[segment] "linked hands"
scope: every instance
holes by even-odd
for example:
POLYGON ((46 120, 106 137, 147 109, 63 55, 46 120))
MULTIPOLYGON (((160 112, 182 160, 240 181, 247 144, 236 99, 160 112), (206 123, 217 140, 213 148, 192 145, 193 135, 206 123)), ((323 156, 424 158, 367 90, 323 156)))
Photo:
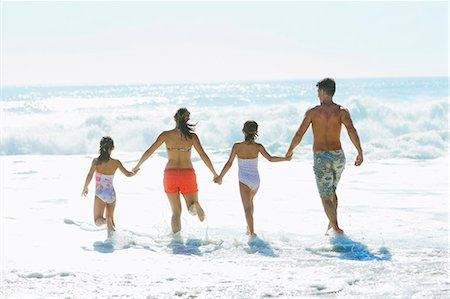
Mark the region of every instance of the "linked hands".
POLYGON ((293 151, 290 151, 288 150, 285 155, 286 161, 290 161, 291 160, 293 155, 293 151))
POLYGON ((222 183, 223 177, 221 176, 218 176, 214 177, 213 181, 219 185, 223 184, 222 183))

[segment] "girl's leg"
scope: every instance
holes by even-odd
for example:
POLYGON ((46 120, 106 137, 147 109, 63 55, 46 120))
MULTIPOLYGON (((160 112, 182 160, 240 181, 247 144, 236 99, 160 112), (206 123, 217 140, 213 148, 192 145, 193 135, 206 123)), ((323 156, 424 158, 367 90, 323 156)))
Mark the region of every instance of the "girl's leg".
POLYGON ((106 203, 96 196, 95 198, 94 205, 94 221, 97 226, 100 226, 106 223, 106 218, 105 220, 104 215, 106 204, 106 203))
POLYGON ((179 232, 181 229, 181 219, 180 221, 181 213, 181 208, 180 197, 179 193, 175 193, 171 194, 167 193, 166 194, 169 200, 172 211, 172 215, 171 222, 172 232, 175 233, 179 232))
POLYGON ((243 204, 248 230, 249 235, 252 236, 257 236, 254 232, 253 213, 253 205, 252 201, 254 196, 255 195, 257 190, 252 191, 249 187, 244 184, 240 182, 239 183, 241 199, 243 204))
POLYGON ((193 204, 195 208, 199 219, 201 221, 203 221, 205 219, 205 215, 204 211, 200 205, 198 201, 198 192, 194 192, 196 193, 184 194, 183 195, 184 198, 188 209, 190 209, 193 204))
POLYGON ((106 204, 106 220, 108 235, 112 232, 115 231, 115 227, 113 217, 114 219, 114 211, 116 203, 116 201, 112 202, 114 203, 110 203, 106 204))

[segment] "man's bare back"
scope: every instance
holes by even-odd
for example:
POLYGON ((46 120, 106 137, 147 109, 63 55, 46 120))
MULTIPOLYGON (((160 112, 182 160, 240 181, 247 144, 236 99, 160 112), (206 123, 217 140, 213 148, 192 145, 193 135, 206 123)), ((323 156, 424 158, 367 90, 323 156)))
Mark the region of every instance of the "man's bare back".
POLYGON ((341 125, 342 124, 341 117, 341 106, 334 103, 327 104, 322 104, 310 109, 312 130, 314 138, 313 149, 314 152, 331 150, 337 150, 342 149, 340 141, 341 125))

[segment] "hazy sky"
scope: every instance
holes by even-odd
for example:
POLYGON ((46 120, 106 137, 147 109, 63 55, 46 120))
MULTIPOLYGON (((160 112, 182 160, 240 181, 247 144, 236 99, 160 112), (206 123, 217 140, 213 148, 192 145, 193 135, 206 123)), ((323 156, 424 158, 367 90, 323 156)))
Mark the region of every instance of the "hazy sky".
POLYGON ((337 77, 448 76, 448 5, 447 1, 435 2, 188 2, 3 2, 1 6, 2 60, 1 67, 3 84, 102 84, 258 80, 337 77))

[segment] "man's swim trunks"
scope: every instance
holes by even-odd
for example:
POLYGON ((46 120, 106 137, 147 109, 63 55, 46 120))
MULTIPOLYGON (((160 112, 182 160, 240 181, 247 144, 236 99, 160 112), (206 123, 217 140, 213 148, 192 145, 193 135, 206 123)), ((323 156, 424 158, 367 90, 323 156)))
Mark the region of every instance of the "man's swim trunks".
POLYGON ((319 193, 321 197, 333 195, 335 192, 342 173, 345 167, 345 156, 343 150, 332 150, 330 151, 322 151, 314 153, 314 164, 313 168, 319 193))
POLYGON ((191 168, 169 168, 164 170, 164 178, 163 180, 165 192, 171 194, 179 192, 183 194, 187 194, 194 193, 198 191, 195 170, 191 168))
POLYGON ((116 200, 116 196, 115 191, 113 185, 113 181, 114 175, 107 175, 99 173, 95 173, 96 185, 96 196, 106 203, 112 203, 116 200))

